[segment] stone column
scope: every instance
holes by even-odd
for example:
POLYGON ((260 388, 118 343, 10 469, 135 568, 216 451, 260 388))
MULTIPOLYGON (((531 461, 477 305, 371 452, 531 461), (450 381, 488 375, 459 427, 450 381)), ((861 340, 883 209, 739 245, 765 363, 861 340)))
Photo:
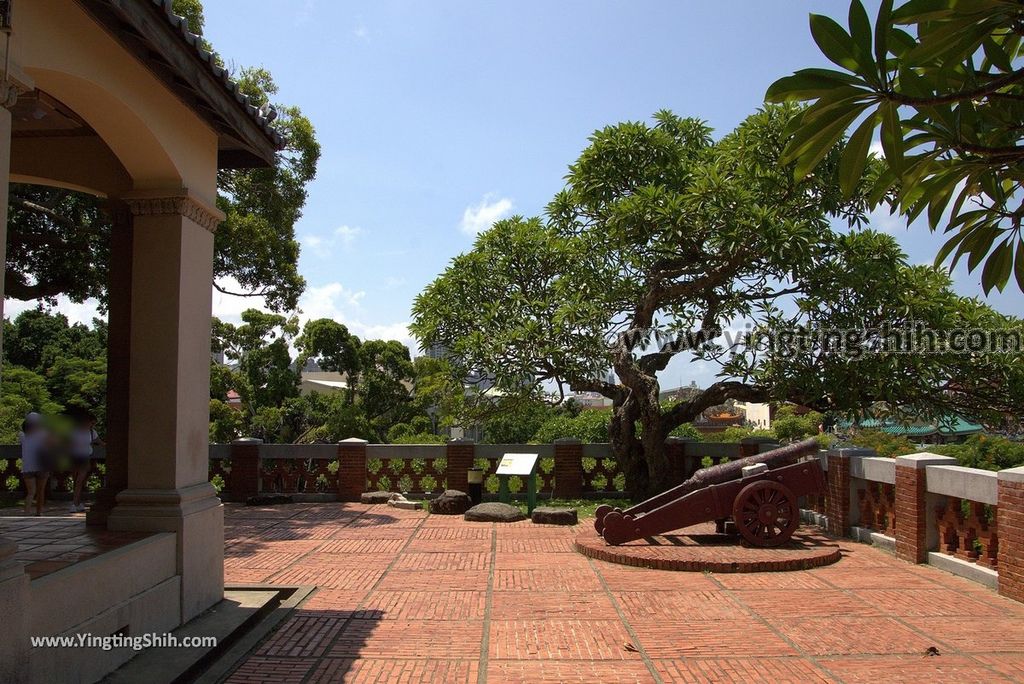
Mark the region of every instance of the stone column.
POLYGON ((257 495, 260 490, 260 447, 262 440, 254 438, 243 438, 232 441, 230 453, 231 469, 227 490, 233 500, 244 501, 249 497, 257 495))
POLYGON ((338 498, 342 501, 360 501, 361 495, 365 490, 367 481, 366 458, 366 451, 367 441, 359 438, 350 438, 338 443, 339 474, 338 491, 338 498))
POLYGON ((181 578, 181 620, 186 622, 220 600, 223 595, 223 508, 209 479, 208 460, 209 389, 213 231, 224 215, 182 191, 139 194, 125 199, 133 215, 132 270, 131 283, 127 487, 116 496, 117 502, 108 519, 109 530, 170 531, 177 532, 177 570, 181 578))
POLYGON ((843 448, 829 451, 827 457, 828 467, 826 477, 826 503, 827 531, 836 536, 849 536, 851 525, 856 522, 856 496, 853 490, 850 464, 852 459, 875 456, 875 452, 871 449, 855 448, 843 448))
POLYGON ((957 459, 928 453, 921 453, 896 457, 895 469, 895 554, 897 558, 914 563, 927 563, 927 553, 936 547, 938 542, 935 508, 940 497, 928 494, 926 483, 926 467, 930 465, 957 465, 957 459))
POLYGON ((117 200, 110 200, 105 204, 111 223, 110 258, 108 266, 108 336, 107 359, 107 416, 104 440, 106 444, 105 472, 105 485, 97 494, 96 500, 87 513, 86 518, 88 525, 105 525, 116 502, 116 495, 127 487, 128 445, 131 339, 131 310, 133 239, 133 219, 128 203, 117 200))
POLYGON ((998 472, 997 527, 999 537, 998 560, 998 590, 1000 594, 1024 603, 1024 466, 998 472))
MULTIPOLYGON (((0 536, 0 614, 3 620, 3 634, 0 638, 0 682, 25 682, 28 676, 29 644, 28 625, 29 595, 29 580, 22 563, 13 559, 18 547, 16 542, 0 536)), ((20 89, 9 83, 0 83, 0 150, 0 320, 2 320, 4 296, 3 287, 6 257, 12 115, 9 108, 15 104, 20 89)), ((0 326, 0 348, 2 348, 2 326, 0 326)))
POLYGON ((582 464, 583 448, 581 441, 569 438, 564 438, 554 441, 554 474, 555 478, 553 496, 557 498, 577 499, 582 495, 583 477, 583 468, 582 464))
POLYGON ((468 471, 473 465, 475 458, 475 443, 471 440, 460 439, 448 442, 446 450, 447 462, 447 471, 446 475, 447 489, 468 492, 468 471))

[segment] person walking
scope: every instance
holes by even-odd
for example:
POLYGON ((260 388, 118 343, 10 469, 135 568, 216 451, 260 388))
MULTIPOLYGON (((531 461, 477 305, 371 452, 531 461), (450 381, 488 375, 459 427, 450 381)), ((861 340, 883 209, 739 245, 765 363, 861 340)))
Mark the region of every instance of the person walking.
POLYGON ((22 473, 26 488, 25 511, 26 515, 31 514, 33 502, 37 516, 41 516, 45 502, 46 483, 49 476, 51 442, 41 414, 31 411, 25 418, 19 438, 21 446, 22 473))
POLYGON ((70 435, 70 454, 72 470, 74 481, 74 495, 71 512, 81 512, 85 510, 82 500, 83 491, 88 477, 94 447, 103 445, 95 429, 96 418, 92 414, 84 413, 76 418, 75 423, 70 435))

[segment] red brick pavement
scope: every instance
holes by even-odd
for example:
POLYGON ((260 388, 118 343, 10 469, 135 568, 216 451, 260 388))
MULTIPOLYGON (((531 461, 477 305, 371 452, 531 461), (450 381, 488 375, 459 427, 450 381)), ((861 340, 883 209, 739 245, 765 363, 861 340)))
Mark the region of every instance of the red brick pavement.
POLYGON ((573 540, 590 521, 575 528, 539 527, 526 522, 503 526, 465 523, 460 519, 358 504, 293 505, 269 509, 227 507, 225 569, 228 583, 314 584, 319 588, 229 676, 231 684, 361 682, 548 683, 747 682, 1003 682, 1024 680, 1024 605, 929 567, 913 566, 867 546, 842 542, 843 560, 829 567, 788 573, 710 574, 639 569, 588 559, 573 551, 573 540), (924 655, 934 645, 940 656, 924 655))

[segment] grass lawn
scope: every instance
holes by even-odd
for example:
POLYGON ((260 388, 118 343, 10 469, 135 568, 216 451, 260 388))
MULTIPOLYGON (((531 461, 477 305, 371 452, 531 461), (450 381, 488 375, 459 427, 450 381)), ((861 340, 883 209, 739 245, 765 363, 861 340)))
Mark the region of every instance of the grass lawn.
MULTIPOLYGON (((633 504, 628 500, 622 499, 549 499, 551 500, 538 499, 537 506, 545 506, 575 508, 580 519, 593 516, 597 507, 605 504, 625 509, 633 504)), ((526 513, 527 511, 527 505, 525 501, 513 501, 526 513)))

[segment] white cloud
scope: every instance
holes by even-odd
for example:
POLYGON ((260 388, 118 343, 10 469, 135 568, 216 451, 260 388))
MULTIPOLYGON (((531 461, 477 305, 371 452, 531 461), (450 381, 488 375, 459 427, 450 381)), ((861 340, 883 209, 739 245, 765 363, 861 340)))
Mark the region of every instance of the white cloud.
POLYGON ((460 229, 467 235, 474 236, 488 229, 497 221, 507 217, 511 212, 514 203, 508 198, 496 198, 489 193, 476 205, 467 207, 464 211, 460 225, 460 229))
POLYGON ((384 285, 385 290, 393 290, 397 289, 401 287, 407 283, 406 279, 401 277, 389 276, 385 278, 384 285))
POLYGON ((359 236, 363 233, 363 228, 343 225, 337 228, 328 236, 313 234, 306 234, 298 239, 304 252, 322 258, 330 256, 338 248, 350 250, 359 236))
POLYGON ((343 225, 335 229, 334 233, 344 246, 349 247, 362 232, 362 229, 358 227, 352 227, 347 225, 343 225))
POLYGON ((343 317, 346 311, 357 309, 365 295, 365 291, 356 291, 350 290, 337 281, 320 287, 307 287, 299 301, 300 319, 334 318, 338 319, 343 317))
POLYGON ((868 215, 868 227, 876 231, 894 234, 907 229, 907 225, 906 218, 899 213, 891 214, 888 205, 883 203, 871 211, 868 215))
MULTIPOLYGON (((75 303, 64 297, 58 297, 55 305, 49 308, 52 312, 64 314, 70 323, 81 323, 91 327, 94 318, 107 318, 99 313, 99 302, 93 298, 81 303, 75 303)), ((5 299, 3 307, 3 318, 14 319, 17 315, 27 310, 36 309, 40 303, 36 300, 24 301, 13 299, 5 299)))

